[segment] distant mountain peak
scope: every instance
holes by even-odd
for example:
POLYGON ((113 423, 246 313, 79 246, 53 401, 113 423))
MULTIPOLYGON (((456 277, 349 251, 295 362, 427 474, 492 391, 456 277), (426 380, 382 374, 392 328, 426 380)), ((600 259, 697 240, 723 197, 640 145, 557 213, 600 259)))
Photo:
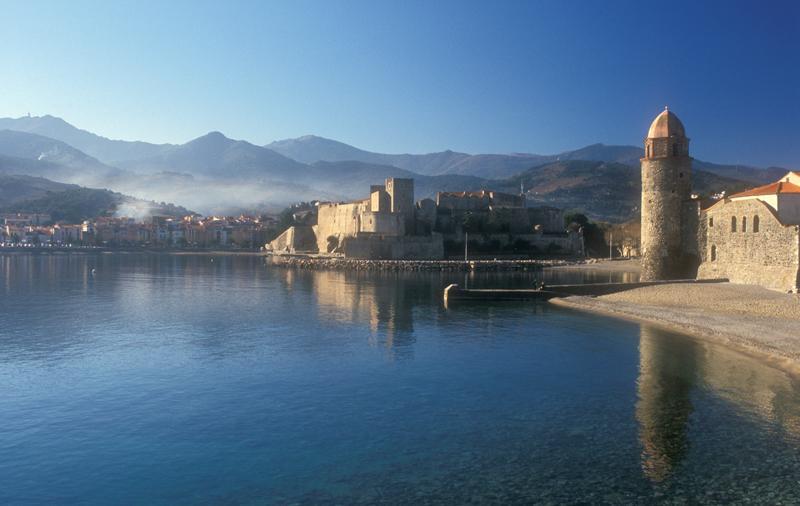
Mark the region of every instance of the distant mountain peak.
POLYGON ((194 139, 185 144, 187 146, 226 146, 238 142, 227 137, 222 133, 218 131, 212 131, 194 139))
POLYGON ((151 156, 171 146, 166 144, 158 145, 140 141, 132 141, 114 140, 100 136, 85 130, 78 128, 61 118, 47 114, 43 116, 25 116, 18 118, 0 118, 0 130, 6 129, 36 134, 63 142, 105 163, 114 164, 121 160, 127 160, 151 156))

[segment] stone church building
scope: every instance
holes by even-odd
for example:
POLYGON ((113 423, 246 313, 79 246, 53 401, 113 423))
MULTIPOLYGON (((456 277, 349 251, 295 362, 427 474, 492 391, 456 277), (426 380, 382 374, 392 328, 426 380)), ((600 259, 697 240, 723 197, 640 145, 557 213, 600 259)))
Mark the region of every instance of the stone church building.
POLYGON ((800 282, 800 172, 790 172, 779 181, 721 199, 707 209, 701 209, 700 201, 691 194, 691 158, 689 154, 689 141, 683 125, 673 112, 665 110, 653 121, 645 141, 645 156, 641 159, 642 180, 641 231, 642 281, 695 278, 703 279, 726 278, 735 283, 760 285, 772 289, 797 292, 800 282))
POLYGON ((698 278, 727 278, 734 283, 755 284, 783 291, 797 291, 800 280, 800 173, 791 172, 779 181, 724 198, 703 212, 701 232, 704 237, 704 255, 698 274, 698 278))

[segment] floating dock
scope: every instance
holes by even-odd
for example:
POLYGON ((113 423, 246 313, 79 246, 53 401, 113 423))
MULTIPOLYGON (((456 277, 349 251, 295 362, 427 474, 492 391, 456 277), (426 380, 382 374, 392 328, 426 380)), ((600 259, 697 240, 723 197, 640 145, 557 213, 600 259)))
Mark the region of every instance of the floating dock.
POLYGON ((643 287, 668 284, 699 284, 728 282, 728 279, 713 279, 701 280, 690 279, 686 280, 678 280, 643 282, 627 283, 605 283, 554 285, 543 285, 537 288, 523 289, 461 289, 458 284, 451 284, 444 289, 444 300, 445 306, 455 301, 509 301, 532 300, 547 300, 558 297, 579 296, 600 296, 643 287))

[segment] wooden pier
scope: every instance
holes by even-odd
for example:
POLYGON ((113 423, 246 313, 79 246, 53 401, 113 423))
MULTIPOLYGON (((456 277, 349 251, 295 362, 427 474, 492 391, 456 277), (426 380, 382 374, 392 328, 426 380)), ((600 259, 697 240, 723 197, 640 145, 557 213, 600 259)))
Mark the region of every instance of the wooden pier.
POLYGON ((728 282, 728 279, 713 279, 701 280, 690 279, 686 280, 678 280, 643 282, 627 283, 605 283, 554 285, 544 285, 540 287, 527 289, 461 289, 458 284, 451 284, 444 289, 444 300, 445 306, 456 301, 462 302, 493 301, 547 300, 552 298, 574 296, 600 296, 643 287, 677 283, 684 284, 717 283, 728 282))

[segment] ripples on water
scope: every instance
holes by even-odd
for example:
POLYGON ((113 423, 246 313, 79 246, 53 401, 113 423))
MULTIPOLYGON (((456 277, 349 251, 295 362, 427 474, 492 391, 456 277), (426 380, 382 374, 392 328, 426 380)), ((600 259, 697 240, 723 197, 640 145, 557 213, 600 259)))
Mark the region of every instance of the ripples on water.
MULTIPOLYGON (((293 271, 268 266, 260 258, 151 255, 0 256, 0 504, 126 504, 228 503, 233 504, 359 504, 666 503, 793 502, 800 496, 800 397, 797 382, 783 373, 734 352, 651 327, 530 303, 478 304, 442 309, 441 289, 452 281, 477 286, 531 286, 536 275, 380 274, 293 271)), ((575 281, 575 272, 547 273, 547 281, 575 281)), ((618 274, 592 273, 590 281, 622 280, 618 274)))

